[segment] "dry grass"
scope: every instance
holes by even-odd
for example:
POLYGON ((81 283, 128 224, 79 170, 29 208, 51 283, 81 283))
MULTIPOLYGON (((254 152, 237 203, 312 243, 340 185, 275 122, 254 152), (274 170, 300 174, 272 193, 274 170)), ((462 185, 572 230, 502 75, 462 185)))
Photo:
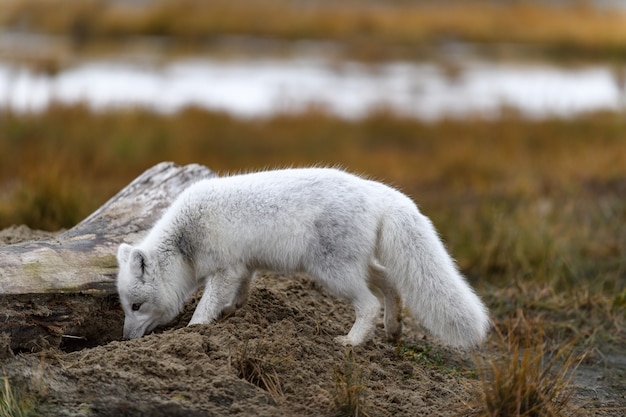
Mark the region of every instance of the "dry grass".
POLYGON ((318 39, 339 41, 366 58, 390 53, 395 49, 407 47, 406 52, 427 44, 456 39, 484 44, 505 42, 533 45, 556 55, 621 58, 626 50, 626 13, 613 10, 599 10, 582 4, 561 6, 550 5, 540 2, 509 2, 503 3, 480 1, 416 2, 351 1, 339 3, 331 1, 304 2, 285 0, 232 1, 228 0, 206 2, 199 0, 158 0, 147 3, 55 0, 14 0, 3 2, 4 13, 0 13, 0 25, 60 34, 69 34, 79 45, 102 39, 114 41, 136 35, 175 37, 185 43, 199 43, 224 35, 240 35, 290 40, 303 39, 318 39))
POLYGON ((545 337, 543 325, 538 321, 527 320, 522 312, 518 313, 508 324, 505 335, 497 328, 503 354, 494 358, 478 360, 482 365, 479 373, 482 387, 482 396, 477 407, 479 416, 543 417, 555 417, 574 413, 570 402, 573 392, 571 384, 574 371, 585 355, 574 355, 572 348, 573 344, 563 344, 554 348, 550 340, 545 337))
MULTIPOLYGON (((239 120, 224 114, 192 109, 170 116, 141 111, 93 113, 81 106, 68 107, 56 106, 40 114, 0 113, 0 175, 5 213, 3 227, 7 225, 7 217, 19 222, 21 193, 45 194, 44 180, 61 195, 73 193, 78 201, 74 220, 78 221, 143 170, 160 161, 171 159, 181 164, 198 161, 220 172, 259 169, 264 167, 319 164, 338 165, 394 183, 416 198, 426 209, 444 204, 450 207, 439 215, 442 222, 448 213, 468 208, 470 218, 483 217, 491 230, 488 243, 489 260, 499 261, 503 241, 516 239, 507 232, 524 217, 538 230, 564 219, 601 222, 602 218, 589 217, 579 211, 588 209, 598 216, 620 216, 619 201, 614 202, 608 197, 617 195, 624 186, 626 155, 623 151, 626 123, 620 115, 597 115, 570 120, 527 121, 513 117, 495 121, 469 120, 447 120, 431 123, 380 114, 358 121, 345 121, 317 112, 294 116, 282 116, 261 120, 239 120), (577 197, 592 198, 589 207, 579 207, 577 197), (572 206, 562 206, 568 200, 573 200, 572 206), (492 204, 482 204, 486 197, 492 204)), ((584 229, 597 229, 594 223, 584 229)))
MULTIPOLYGON (((547 338, 557 344, 575 338, 579 346, 621 347, 626 343, 626 257, 626 151, 626 121, 621 114, 595 114, 568 120, 531 121, 511 116, 496 120, 443 120, 432 123, 380 114, 349 122, 318 112, 256 120, 241 120, 222 114, 192 108, 168 117, 145 111, 112 111, 94 114, 84 107, 54 106, 39 114, 0 113, 0 228, 25 223, 36 228, 72 227, 152 164, 168 159, 181 164, 200 162, 220 173, 253 170, 277 166, 338 165, 394 184, 413 197, 433 221, 463 271, 486 300, 498 324, 522 309, 529 318, 542 318, 547 338)), ((248 369, 264 365, 251 354, 248 369)))
POLYGON ((365 366, 359 362, 354 352, 351 348, 347 348, 344 361, 341 365, 336 365, 334 369, 335 382, 331 394, 335 408, 340 416, 353 417, 368 416, 365 396, 367 387, 367 382, 365 366))
POLYGON ((205 164, 219 173, 308 164, 338 165, 394 184, 413 197, 434 221, 460 265, 473 281, 488 282, 498 286, 525 285, 529 282, 563 291, 591 286, 593 293, 621 294, 624 290, 625 260, 619 254, 626 252, 626 203, 622 198, 626 185, 626 121, 619 115, 603 114, 571 120, 527 121, 513 117, 495 121, 461 120, 428 123, 378 114, 360 121, 345 121, 316 112, 297 116, 279 116, 264 120, 239 120, 223 114, 191 109, 169 117, 143 111, 95 113, 79 107, 54 107, 41 114, 23 115, 0 113, 0 228, 25 223, 35 228, 71 227, 147 168, 160 161, 171 160, 181 164, 195 162, 205 164))
POLYGON ((247 339, 242 347, 238 350, 232 362, 232 366, 239 377, 260 388, 268 392, 272 398, 276 403, 280 403, 284 397, 283 388, 278 373, 279 364, 285 361, 285 359, 272 355, 272 350, 267 343, 260 342, 251 347, 247 339))
POLYGON ((16 388, 10 381, 8 377, 2 377, 0 380, 0 417, 26 417, 34 415, 34 403, 25 390, 16 388))

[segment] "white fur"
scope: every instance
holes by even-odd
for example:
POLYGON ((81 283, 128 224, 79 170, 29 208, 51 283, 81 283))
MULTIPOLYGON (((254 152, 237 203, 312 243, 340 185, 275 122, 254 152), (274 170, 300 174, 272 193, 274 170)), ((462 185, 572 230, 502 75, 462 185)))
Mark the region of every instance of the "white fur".
POLYGON ((427 329, 447 344, 456 347, 470 347, 479 343, 485 336, 489 327, 487 309, 460 274, 429 221, 409 198, 391 187, 334 169, 310 168, 271 171, 203 180, 191 186, 180 195, 141 243, 134 247, 122 243, 118 253, 119 266, 118 289, 125 313, 124 338, 138 338, 158 325, 168 323, 178 315, 190 294, 201 285, 206 288, 189 324, 210 323, 224 313, 231 312, 245 303, 251 276, 259 269, 287 272, 305 272, 336 295, 352 302, 356 312, 356 320, 348 335, 336 338, 340 343, 357 345, 369 340, 381 304, 370 289, 378 289, 382 294, 385 310, 385 328, 390 339, 395 341, 401 334, 401 310, 403 301, 427 329))

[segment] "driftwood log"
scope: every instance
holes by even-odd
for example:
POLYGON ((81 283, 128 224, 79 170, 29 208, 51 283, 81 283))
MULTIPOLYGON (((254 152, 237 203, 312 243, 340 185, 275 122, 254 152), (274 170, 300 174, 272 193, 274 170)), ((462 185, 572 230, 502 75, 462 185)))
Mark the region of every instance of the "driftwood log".
POLYGON ((181 191, 198 180, 216 175, 207 168, 199 165, 178 166, 172 163, 161 163, 146 171, 91 215, 70 230, 51 238, 0 247, 0 356, 14 351, 37 350, 56 345, 69 349, 98 344, 104 340, 117 338, 121 331, 123 315, 117 301, 115 282, 117 271, 116 251, 121 242, 134 243, 150 228, 181 191))

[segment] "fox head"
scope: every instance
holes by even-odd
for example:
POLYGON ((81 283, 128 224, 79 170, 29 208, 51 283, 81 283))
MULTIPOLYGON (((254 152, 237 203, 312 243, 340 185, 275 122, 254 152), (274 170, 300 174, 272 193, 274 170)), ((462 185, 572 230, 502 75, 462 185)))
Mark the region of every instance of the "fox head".
POLYGON ((125 314, 125 318, 123 335, 124 339, 138 338, 151 331, 159 325, 167 324, 177 316, 182 306, 170 297, 165 288, 165 283, 163 279, 163 272, 158 262, 148 253, 138 248, 122 243, 119 248, 117 256, 119 265, 119 271, 117 281, 117 287, 121 304, 125 314))

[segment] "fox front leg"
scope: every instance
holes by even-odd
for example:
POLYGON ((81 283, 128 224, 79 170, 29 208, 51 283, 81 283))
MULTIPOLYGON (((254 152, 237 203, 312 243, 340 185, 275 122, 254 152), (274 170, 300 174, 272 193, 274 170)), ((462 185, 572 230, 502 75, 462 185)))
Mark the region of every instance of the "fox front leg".
POLYGON ((208 282, 206 283, 203 294, 197 305, 193 315, 188 325, 203 324, 207 324, 212 322, 218 317, 221 310, 217 307, 219 301, 215 290, 212 283, 208 282))
POLYGON ((248 274, 237 274, 234 270, 229 273, 221 276, 212 277, 206 280, 204 292, 188 325, 201 324, 207 324, 212 322, 219 318, 222 314, 229 314, 233 312, 244 304, 247 298, 248 289, 250 280, 248 274))

